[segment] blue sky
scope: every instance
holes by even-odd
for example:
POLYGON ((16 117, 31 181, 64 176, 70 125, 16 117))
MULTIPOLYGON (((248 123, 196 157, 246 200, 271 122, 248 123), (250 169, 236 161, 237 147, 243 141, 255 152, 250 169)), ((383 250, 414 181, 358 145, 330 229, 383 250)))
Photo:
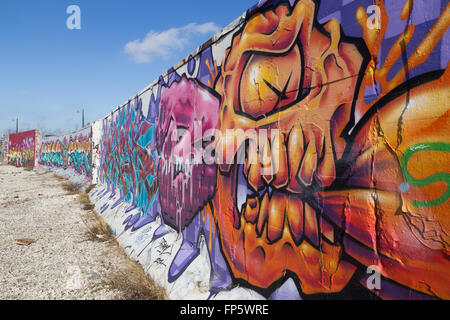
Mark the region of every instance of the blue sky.
POLYGON ((81 125, 81 114, 76 112, 83 107, 86 113, 86 122, 97 120, 143 89, 162 73, 175 64, 212 36, 217 30, 226 26, 256 3, 256 0, 236 0, 226 1, 206 0, 184 1, 124 0, 40 0, 1 0, 0 8, 0 134, 15 129, 15 117, 19 118, 19 131, 37 128, 53 133, 61 133, 79 129, 81 125), (69 5, 78 5, 81 10, 81 30, 69 30, 65 24, 69 16, 65 11, 69 5), (167 41, 168 37, 176 40, 178 36, 183 42, 167 41))

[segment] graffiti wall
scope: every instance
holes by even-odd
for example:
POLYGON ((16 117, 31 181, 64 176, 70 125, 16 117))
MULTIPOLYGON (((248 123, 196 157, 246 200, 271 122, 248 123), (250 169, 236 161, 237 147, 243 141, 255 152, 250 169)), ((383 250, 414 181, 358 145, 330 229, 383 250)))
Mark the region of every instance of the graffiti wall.
POLYGON ((322 0, 261 1, 218 35, 125 104, 92 126, 98 185, 90 194, 99 212, 109 223, 130 256, 139 261, 150 275, 166 287, 172 298, 309 299, 450 299, 449 223, 450 203, 450 105, 449 100, 450 6, 446 0, 322 0))
POLYGON ((47 169, 60 169, 65 171, 69 171, 73 174, 84 178, 89 181, 92 176, 92 137, 91 128, 89 127, 78 132, 56 137, 55 136, 42 138, 39 148, 39 152, 38 163, 40 167, 47 169))
POLYGON ((13 165, 17 167, 34 167, 35 163, 35 157, 36 135, 36 130, 31 130, 33 131, 22 132, 15 134, 9 134, 8 159, 8 164, 13 165))
POLYGON ((8 161, 7 155, 8 155, 9 137, 9 135, 5 134, 1 137, 0 142, 0 163, 2 163, 6 164, 8 161))

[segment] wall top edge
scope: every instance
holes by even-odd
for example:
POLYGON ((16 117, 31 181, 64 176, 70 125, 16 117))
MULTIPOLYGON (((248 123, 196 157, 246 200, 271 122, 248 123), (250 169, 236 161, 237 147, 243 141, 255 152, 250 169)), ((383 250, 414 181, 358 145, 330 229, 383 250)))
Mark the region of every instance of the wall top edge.
POLYGON ((172 67, 168 69, 163 73, 156 79, 134 96, 130 98, 121 104, 108 114, 102 118, 92 122, 93 123, 100 121, 107 118, 112 114, 117 112, 121 108, 125 106, 134 99, 141 96, 159 84, 161 77, 166 77, 172 72, 174 72, 187 63, 190 57, 194 57, 198 55, 207 48, 212 45, 218 42, 224 37, 237 28, 241 27, 244 23, 247 18, 249 13, 253 14, 258 8, 256 4, 255 6, 245 12, 204 43, 195 49, 188 55, 172 67))
POLYGON ((6 134, 6 135, 11 136, 23 134, 35 132, 36 133, 41 132, 37 129, 33 129, 31 130, 23 131, 15 133, 6 134))

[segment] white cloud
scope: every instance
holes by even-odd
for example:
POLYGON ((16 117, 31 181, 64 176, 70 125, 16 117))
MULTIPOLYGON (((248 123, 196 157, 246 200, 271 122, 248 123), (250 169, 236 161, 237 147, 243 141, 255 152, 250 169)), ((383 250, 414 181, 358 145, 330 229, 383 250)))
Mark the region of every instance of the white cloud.
POLYGON ((159 57, 165 59, 167 59, 174 51, 178 51, 183 49, 190 44, 191 39, 197 36, 202 35, 210 34, 211 36, 220 31, 220 27, 214 23, 210 22, 202 24, 191 23, 179 28, 171 28, 162 32, 158 32, 151 30, 142 40, 138 39, 127 43, 124 48, 125 52, 130 56, 132 60, 138 63, 149 63, 154 59, 159 57))

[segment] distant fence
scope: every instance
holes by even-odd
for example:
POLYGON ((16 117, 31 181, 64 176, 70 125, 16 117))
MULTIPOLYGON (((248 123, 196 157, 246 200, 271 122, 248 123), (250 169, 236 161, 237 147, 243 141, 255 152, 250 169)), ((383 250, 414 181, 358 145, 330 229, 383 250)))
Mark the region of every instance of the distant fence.
POLYGON ((5 134, 0 138, 0 163, 6 164, 8 160, 7 161, 8 149, 9 139, 9 135, 5 134))

